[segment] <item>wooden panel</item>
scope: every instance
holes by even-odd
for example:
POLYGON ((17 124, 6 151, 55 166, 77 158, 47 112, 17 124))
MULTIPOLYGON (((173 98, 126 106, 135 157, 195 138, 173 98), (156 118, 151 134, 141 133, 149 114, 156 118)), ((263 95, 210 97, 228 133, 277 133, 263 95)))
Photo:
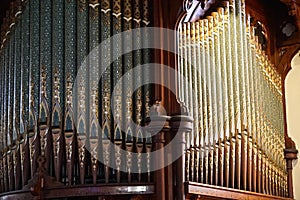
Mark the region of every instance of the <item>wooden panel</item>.
POLYGON ((216 199, 214 198, 223 199, 233 199, 254 200, 287 200, 290 198, 285 198, 268 195, 261 194, 239 190, 227 188, 216 186, 209 185, 198 183, 191 182, 187 182, 186 185, 186 193, 190 195, 200 195, 201 199, 216 199))
MULTIPOLYGON (((122 199, 121 195, 151 195, 155 193, 155 188, 153 184, 147 184, 143 184, 135 185, 137 184, 123 185, 112 184, 108 185, 95 185, 73 186, 69 186, 52 188, 46 189, 42 192, 42 196, 50 199, 53 198, 60 198, 65 197, 63 198, 76 197, 87 197, 119 195, 113 199, 122 199)), ((29 191, 17 191, 15 192, 5 193, 1 194, 0 199, 10 200, 21 199, 32 199, 33 197, 29 191)))

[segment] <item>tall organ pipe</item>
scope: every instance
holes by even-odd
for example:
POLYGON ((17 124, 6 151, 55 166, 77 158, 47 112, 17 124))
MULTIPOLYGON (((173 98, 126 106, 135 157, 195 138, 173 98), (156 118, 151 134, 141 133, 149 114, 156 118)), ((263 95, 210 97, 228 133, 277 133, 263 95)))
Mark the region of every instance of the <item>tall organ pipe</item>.
MULTIPOLYGON (((55 177, 57 181, 67 185, 106 182, 151 182, 150 170, 151 164, 152 139, 149 133, 131 129, 128 124, 131 118, 143 127, 146 117, 150 117, 151 85, 144 86, 133 92, 131 86, 135 83, 141 83, 143 79, 130 80, 129 88, 113 88, 124 74, 138 65, 151 63, 152 54, 150 49, 142 49, 117 58, 104 73, 99 82, 94 82, 94 77, 99 76, 99 67, 110 61, 113 53, 122 53, 124 44, 129 41, 128 49, 132 47, 141 48, 143 43, 150 43, 150 32, 139 32, 134 40, 123 38, 106 47, 98 52, 101 58, 86 56, 101 43, 115 34, 135 28, 147 27, 152 23, 149 14, 150 6, 149 1, 136 0, 132 1, 109 1, 59 0, 42 2, 34 0, 23 1, 15 0, 6 16, 1 32, 0 87, 1 97, 0 101, 1 145, 2 154, 0 165, 2 175, 1 180, 1 191, 10 191, 18 189, 27 184, 29 179, 35 176, 38 166, 37 161, 40 156, 46 158, 46 170, 49 175, 55 177), (77 90, 73 91, 74 82, 78 77, 77 90), (139 169, 138 176, 132 172, 135 166, 139 169), (80 67, 84 68, 81 75, 77 74, 80 67), (127 151, 125 157, 120 153, 122 149, 127 151), (111 94, 115 90, 116 98, 112 99, 111 94), (126 165, 122 170, 127 172, 121 173, 121 167, 126 165), (103 163, 98 162, 98 158, 102 159, 103 163), (116 167, 114 171, 110 166, 116 167), (123 130, 124 123, 127 127, 123 130)), ((150 70, 146 70, 135 75, 149 80, 150 70)))
POLYGON ((283 126, 280 75, 278 74, 258 40, 255 26, 250 25, 250 18, 245 11, 245 2, 241 0, 233 0, 228 2, 224 2, 222 7, 218 8, 217 12, 213 12, 205 18, 194 22, 183 22, 178 25, 178 48, 179 52, 178 67, 179 74, 189 80, 182 79, 178 80, 178 99, 186 105, 194 119, 193 136, 187 140, 187 159, 186 176, 187 180, 194 180, 207 184, 216 185, 281 196, 285 196, 283 191, 287 184, 281 177, 286 178, 286 170, 283 164, 283 153, 276 150, 284 147, 278 141, 284 141, 282 125, 283 126), (199 156, 193 152, 194 147, 198 145, 199 140, 199 156), (199 171, 194 171, 194 167, 200 165, 199 171))

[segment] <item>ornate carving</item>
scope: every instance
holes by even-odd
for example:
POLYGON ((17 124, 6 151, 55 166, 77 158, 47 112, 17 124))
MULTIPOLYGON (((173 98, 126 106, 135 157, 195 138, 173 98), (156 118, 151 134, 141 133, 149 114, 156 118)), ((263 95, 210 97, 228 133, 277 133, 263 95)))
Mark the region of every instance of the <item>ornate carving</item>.
POLYGON ((300 29, 300 5, 299 1, 295 0, 281 0, 281 2, 285 3, 289 8, 289 15, 294 16, 296 20, 297 28, 299 31, 300 29))
POLYGON ((29 180, 28 184, 23 187, 23 190, 30 190, 32 195, 36 198, 33 199, 41 199, 42 195, 42 191, 46 188, 52 186, 61 187, 62 185, 61 183, 54 181, 56 180, 52 177, 48 176, 47 171, 45 167, 46 162, 46 158, 42 156, 40 156, 37 160, 38 164, 38 168, 36 173, 34 174, 32 179, 30 180, 29 180))
POLYGON ((183 8, 187 13, 186 17, 185 17, 184 21, 189 22, 187 21, 193 22, 191 21, 196 21, 202 17, 209 8, 210 8, 211 4, 215 3, 215 0, 184 0, 183 3, 183 8))

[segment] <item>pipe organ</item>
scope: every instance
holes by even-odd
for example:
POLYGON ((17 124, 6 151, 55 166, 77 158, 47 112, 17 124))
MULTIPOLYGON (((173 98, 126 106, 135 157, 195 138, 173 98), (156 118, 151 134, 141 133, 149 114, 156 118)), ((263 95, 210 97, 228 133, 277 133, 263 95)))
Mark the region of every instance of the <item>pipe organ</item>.
MULTIPOLYGON (((149 33, 141 31, 133 43, 131 39, 117 41, 96 53, 106 55, 101 58, 110 60, 109 56, 117 52, 121 52, 126 48, 132 49, 133 45, 137 50, 118 58, 112 64, 111 69, 106 70, 99 83, 92 81, 91 76, 101 74, 96 74, 102 61, 97 57, 87 57, 89 52, 96 48, 100 42, 107 40, 113 35, 132 29, 150 26, 149 1, 120 1, 48 0, 44 1, 34 0, 27 1, 15 1, 11 3, 11 10, 7 12, 1 36, 1 150, 1 191, 5 192, 22 189, 35 174, 38 170, 39 155, 47 158, 44 165, 47 172, 59 182, 65 185, 73 185, 93 183, 150 182, 150 154, 143 156, 152 150, 152 140, 140 130, 136 130, 128 123, 133 119, 139 125, 143 125, 150 112, 150 104, 151 92, 149 84, 139 88, 135 91, 131 91, 130 85, 126 88, 114 88, 118 80, 127 72, 135 66, 150 62, 151 57, 149 49, 140 49, 141 44, 147 41, 149 33), (84 74, 78 82, 79 86, 77 91, 73 91, 73 84, 82 63, 90 66, 84 68, 84 74), (148 173, 142 172, 143 163, 148 163, 148 173), (121 166, 126 165, 127 173, 120 171, 121 166), (135 165, 139 169, 138 173, 130 171, 135 165), (120 149, 125 149, 128 155, 122 155, 120 149), (98 162, 97 157, 103 157, 104 163, 98 162), (76 93, 78 101, 73 101, 72 96, 76 93), (115 89, 115 95, 112 100, 111 93, 115 89), (132 152, 138 153, 137 157, 132 156, 132 152), (101 132, 96 124, 100 124, 101 132)), ((124 80, 132 83, 139 84, 142 78, 146 78, 150 72, 146 71, 135 71, 136 80, 124 80)))
MULTIPOLYGON (((12 0, 1 25, 0 56, 0 199, 106 199, 134 200, 149 199, 159 200, 232 199, 253 199, 276 200, 293 199, 292 176, 292 161, 298 157, 294 142, 287 136, 285 108, 284 79, 288 69, 280 68, 278 63, 285 66, 285 57, 295 52, 288 50, 296 39, 285 38, 280 48, 272 40, 281 34, 277 32, 288 23, 274 29, 276 19, 264 20, 264 14, 269 18, 275 13, 269 11, 257 17, 251 8, 257 4, 262 6, 258 12, 264 11, 266 2, 262 0, 184 0, 116 0, 12 0), (148 27, 168 28, 158 33, 148 27), (125 34, 120 37, 114 37, 130 30, 135 30, 134 34, 125 34), (145 64, 157 64, 154 70, 145 64), (152 83, 153 79, 160 83, 152 83)), ((285 1, 274 0, 274 4, 285 9, 279 11, 280 22, 293 23, 290 13, 295 13, 286 8, 285 1)))
POLYGON ((287 172, 284 159, 284 121, 282 95, 282 83, 280 74, 276 71, 268 55, 264 50, 264 44, 259 42, 259 37, 256 26, 251 23, 251 17, 245 11, 245 2, 241 0, 223 2, 223 5, 204 18, 190 22, 181 21, 177 27, 178 55, 177 69, 180 77, 185 77, 178 80, 178 98, 186 105, 194 119, 193 129, 187 137, 186 154, 186 163, 185 180, 190 181, 274 195, 283 197, 287 196, 287 172))

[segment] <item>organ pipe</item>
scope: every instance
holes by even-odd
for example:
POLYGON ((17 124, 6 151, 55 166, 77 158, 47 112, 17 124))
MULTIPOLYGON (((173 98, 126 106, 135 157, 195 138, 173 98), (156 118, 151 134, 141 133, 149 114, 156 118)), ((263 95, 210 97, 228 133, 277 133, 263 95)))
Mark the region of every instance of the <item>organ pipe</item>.
POLYGON ((280 196, 287 195, 282 191, 286 188, 287 182, 281 179, 281 175, 286 179, 286 170, 283 164, 283 152, 277 150, 284 148, 278 141, 284 141, 283 130, 283 113, 281 87, 281 79, 259 41, 255 25, 250 24, 251 17, 245 13, 245 2, 241 0, 233 0, 228 2, 224 2, 221 7, 204 18, 194 22, 180 22, 178 28, 178 50, 179 54, 178 65, 178 73, 185 78, 178 81, 179 94, 178 99, 185 103, 195 120, 191 138, 186 151, 187 156, 186 180, 227 187, 280 196), (200 157, 193 152, 194 147, 199 145, 200 151, 200 157), (200 165, 200 170, 193 171, 195 165, 200 165))
MULTIPOLYGON (((55 177, 58 182, 67 185, 95 184, 100 183, 151 182, 152 146, 152 138, 148 132, 130 125, 131 119, 139 126, 143 126, 150 115, 151 85, 146 85, 132 92, 132 86, 150 78, 151 74, 149 70, 134 72, 134 81, 125 76, 123 80, 124 87, 117 84, 121 77, 138 65, 151 63, 151 50, 139 48, 151 41, 151 33, 144 31, 137 31, 134 40, 127 38, 116 41, 95 52, 103 58, 91 57, 85 60, 86 56, 102 42, 114 35, 135 28, 150 26, 149 1, 140 0, 110 1, 60 0, 40 2, 36 0, 20 1, 12 5, 13 9, 7 15, 1 35, 0 84, 0 106, 1 142, 0 175, 1 193, 16 190, 27 184, 29 179, 36 175, 38 156, 48 157, 45 169, 49 175, 55 177), (94 82, 94 76, 99 76, 99 67, 108 62, 112 67, 105 71, 99 82, 94 82), (85 68, 79 78, 77 91, 72 90, 77 73, 81 65, 85 68), (139 49, 110 61, 114 54, 120 54, 134 47, 139 49)), ((281 87, 281 78, 258 39, 258 24, 251 24, 251 17, 245 12, 245 0, 230 0, 223 3, 204 18, 194 22, 180 22, 177 33, 178 45, 178 100, 186 106, 194 119, 193 129, 190 134, 186 134, 185 180, 190 181, 280 196, 287 197, 287 172, 285 167, 283 154, 280 150, 284 148, 284 120, 281 87)))
POLYGON ((130 119, 134 121, 140 126, 144 126, 146 117, 150 117, 151 85, 146 85, 133 92, 131 86, 142 82, 142 78, 149 79, 150 72, 146 70, 137 72, 135 80, 126 79, 128 88, 115 88, 116 84, 124 74, 139 65, 151 63, 151 49, 141 49, 143 43, 149 43, 151 39, 149 32, 140 32, 134 40, 123 38, 96 52, 101 55, 101 59, 92 56, 87 59, 88 54, 102 42, 108 39, 115 34, 137 28, 150 26, 149 1, 107 1, 60 0, 40 2, 35 0, 21 1, 16 0, 8 13, 3 27, 1 31, 1 78, 0 85, 1 97, 0 116, 1 130, 1 191, 10 191, 20 189, 27 184, 29 179, 35 176, 38 168, 37 163, 39 156, 47 157, 45 171, 63 184, 70 185, 92 183, 151 182, 151 162, 152 140, 150 134, 129 126, 130 119), (113 53, 120 53, 121 57, 112 62, 101 78, 99 82, 93 81, 95 77, 100 76, 99 69, 104 63, 110 63, 113 53), (124 49, 134 47, 140 50, 121 55, 124 49), (77 90, 73 91, 74 82, 78 77, 77 90), (82 75, 76 74, 83 67, 82 75), (133 171, 137 165, 137 176, 133 171), (126 150, 125 157, 121 150, 126 150), (116 95, 112 98, 113 89, 116 95), (99 162, 99 157, 103 162, 99 162))

